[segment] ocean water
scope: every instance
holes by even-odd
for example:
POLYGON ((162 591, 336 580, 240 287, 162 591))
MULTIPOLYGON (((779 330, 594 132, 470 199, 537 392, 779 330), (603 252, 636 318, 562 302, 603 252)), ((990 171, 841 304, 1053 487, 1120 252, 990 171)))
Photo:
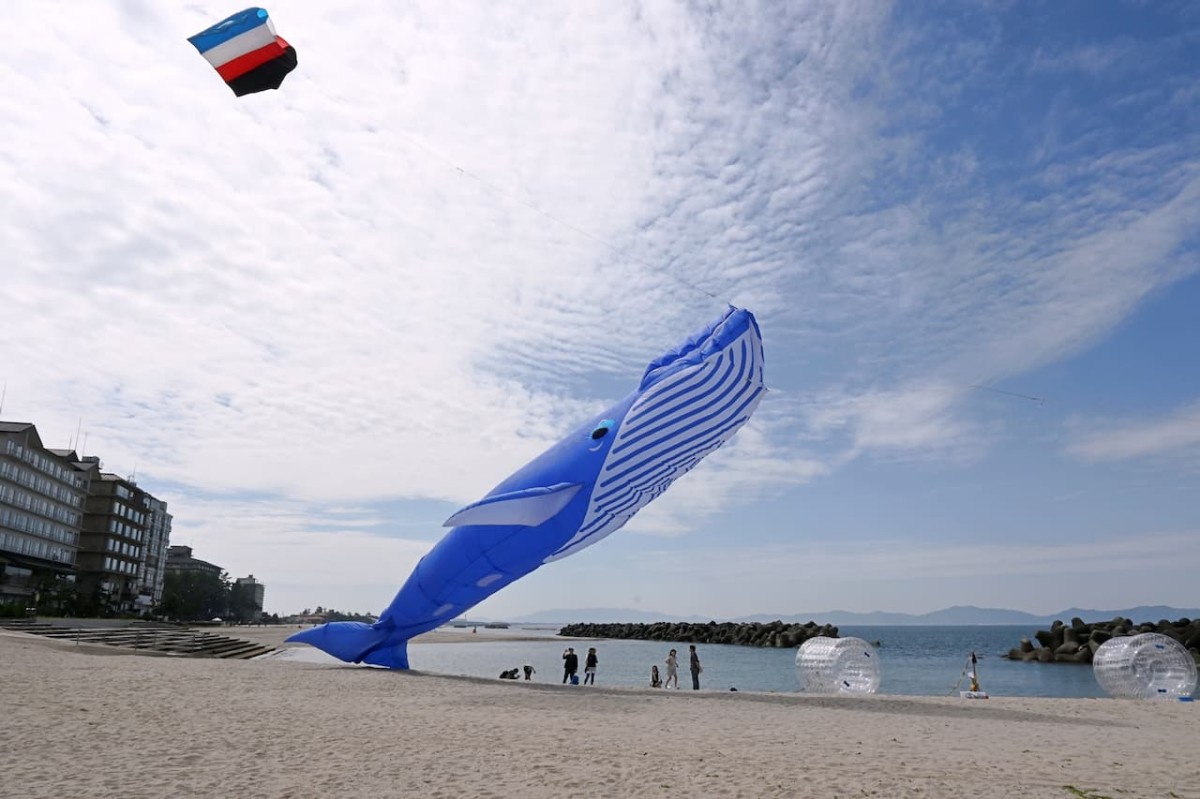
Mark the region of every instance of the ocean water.
MULTIPOLYGON (((976 653, 982 689, 994 696, 1051 697, 1105 697, 1089 665, 1022 663, 1002 657, 1024 637, 1031 637, 1035 630, 1022 626, 848 626, 839 628, 840 636, 880 642, 877 650, 881 672, 880 695, 944 696, 968 688, 968 680, 962 676, 971 651, 976 653)), ((599 660, 596 684, 615 686, 649 686, 651 665, 657 664, 665 680, 665 657, 672 646, 679 651, 681 690, 691 690, 687 661, 687 644, 652 641, 633 641, 608 639, 570 640, 556 636, 557 627, 513 627, 506 630, 487 630, 489 636, 500 635, 477 646, 454 643, 412 643, 408 649, 412 669, 441 674, 496 678, 501 671, 529 664, 536 668, 536 682, 562 682, 562 652, 571 645, 580 656, 580 679, 587 647, 596 646, 599 660), (535 637, 539 640, 503 640, 503 636, 535 637)), ((795 669, 795 649, 770 649, 723 645, 697 644, 702 664, 701 689, 721 691, 799 692, 801 688, 795 669)), ((289 649, 290 657, 308 659, 328 657, 314 650, 304 654, 289 649)), ((469 638, 472 629, 444 628, 469 638)))

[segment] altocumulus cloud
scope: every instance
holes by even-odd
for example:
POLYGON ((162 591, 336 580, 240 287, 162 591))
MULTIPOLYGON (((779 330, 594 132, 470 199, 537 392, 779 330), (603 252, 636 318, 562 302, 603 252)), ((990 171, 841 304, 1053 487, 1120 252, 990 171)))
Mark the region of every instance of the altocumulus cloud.
MULTIPOLYGON (((169 488, 178 537, 240 573, 267 559, 296 587, 272 599, 287 611, 308 583, 328 586, 341 603, 378 603, 436 535, 450 504, 473 500, 587 414, 629 391, 647 360, 734 301, 757 311, 766 337, 769 396, 750 426, 631 525, 631 532, 675 534, 700 528, 714 511, 830 475, 857 459, 982 459, 997 440, 997 427, 977 417, 969 386, 1011 378, 1086 350, 1134 312, 1144 298, 1196 273, 1193 236, 1200 220, 1200 134, 1179 128, 1198 103, 1185 75, 1162 76, 1184 39, 1073 47, 1048 41, 1007 42, 992 11, 927 14, 881 4, 684 5, 405 3, 285 4, 272 9, 279 31, 299 49, 300 66, 279 91, 236 100, 185 39, 231 10, 218 2, 81 4, 49 0, 0 6, 0 23, 16 35, 0 55, 1 229, 5 416, 29 418, 55 446, 65 444, 82 417, 89 445, 111 468, 169 488), (366 559, 379 564, 370 595, 339 586, 341 568, 366 559)), ((1116 445, 1084 444, 1081 453, 1101 458, 1116 445)))

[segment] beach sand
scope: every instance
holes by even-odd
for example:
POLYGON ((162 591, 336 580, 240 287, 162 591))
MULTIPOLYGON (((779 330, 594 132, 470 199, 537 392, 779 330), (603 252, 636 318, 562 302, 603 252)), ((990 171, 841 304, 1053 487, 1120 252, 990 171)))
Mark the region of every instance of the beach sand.
MULTIPOLYGON (((0 666, 5 694, 0 723, 0 796, 5 797, 547 797, 1113 797, 1200 797, 1200 771, 1194 758, 1200 734, 1200 711, 1195 704, 1083 699, 846 697, 593 688, 441 676, 271 659, 232 661, 175 657, 98 656, 108 649, 0 632, 0 666)), ((481 631, 472 643, 486 647, 489 637, 481 631)))

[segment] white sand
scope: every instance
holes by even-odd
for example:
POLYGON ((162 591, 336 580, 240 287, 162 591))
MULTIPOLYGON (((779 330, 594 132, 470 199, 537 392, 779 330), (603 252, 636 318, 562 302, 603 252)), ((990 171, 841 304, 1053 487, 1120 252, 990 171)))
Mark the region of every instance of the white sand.
POLYGON ((102 657, 94 653, 107 650, 0 631, 0 671, 5 689, 0 719, 0 797, 564 797, 1006 797, 1200 797, 1200 772, 1195 759, 1200 733, 1200 707, 1194 704, 1072 699, 956 699, 889 697, 827 697, 576 687, 447 677, 271 659, 239 661, 144 656, 102 657))

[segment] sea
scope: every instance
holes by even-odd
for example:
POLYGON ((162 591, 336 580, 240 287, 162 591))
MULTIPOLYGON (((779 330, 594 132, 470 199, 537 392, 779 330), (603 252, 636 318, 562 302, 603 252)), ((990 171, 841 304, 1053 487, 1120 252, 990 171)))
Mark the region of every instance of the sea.
MULTIPOLYGON (((1096 681, 1090 665, 1029 663, 1004 659, 1005 654, 1035 632, 1026 626, 840 626, 840 637, 858 637, 875 646, 881 674, 879 695, 948 696, 970 687, 965 672, 972 651, 977 656, 980 687, 991 696, 1091 698, 1107 696, 1096 681)), ((671 647, 679 651, 681 689, 691 690, 686 643, 606 639, 568 639, 557 636, 558 625, 513 625, 506 629, 487 629, 488 638, 476 646, 453 643, 410 643, 409 652, 411 669, 438 674, 498 678, 501 671, 533 665, 535 682, 562 682, 562 653, 571 645, 580 656, 580 678, 587 648, 596 647, 598 659, 596 685, 649 687, 651 666, 657 664, 665 680, 664 661, 671 647)), ((702 664, 701 689, 707 691, 803 692, 795 664, 796 650, 709 644, 696 645, 702 664)), ((289 657, 308 660, 329 657, 313 650, 304 653, 288 650, 289 657)), ((473 636, 472 628, 444 627, 441 631, 473 636)))

